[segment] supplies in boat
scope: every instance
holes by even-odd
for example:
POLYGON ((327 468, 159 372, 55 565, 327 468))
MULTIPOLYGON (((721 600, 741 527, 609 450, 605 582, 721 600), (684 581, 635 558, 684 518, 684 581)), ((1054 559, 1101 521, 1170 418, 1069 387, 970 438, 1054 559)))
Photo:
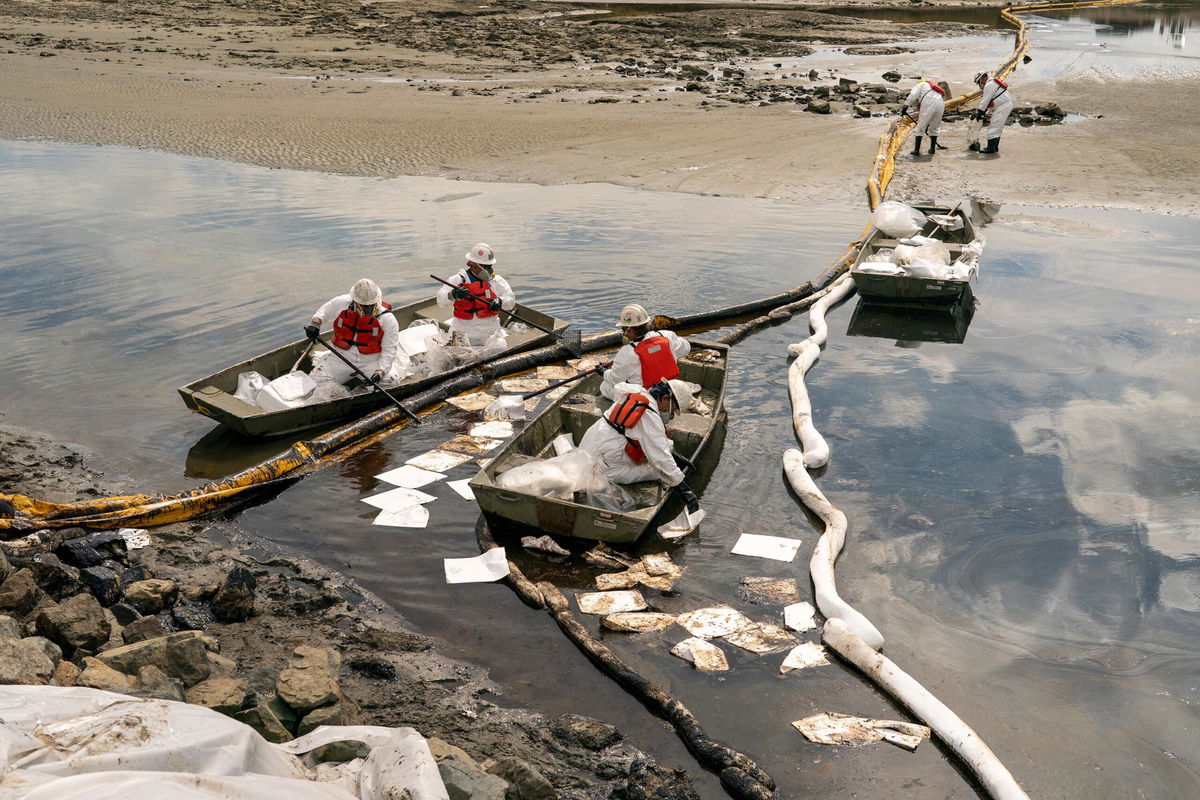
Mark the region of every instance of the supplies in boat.
POLYGON ((497 477, 496 483, 501 489, 527 492, 538 496, 570 500, 582 492, 586 504, 599 508, 620 511, 628 511, 636 507, 636 502, 628 491, 608 478, 599 462, 589 452, 574 448, 564 453, 547 459, 528 462, 505 472, 497 477))
POLYGON ((950 248, 939 239, 919 235, 902 238, 894 249, 881 249, 871 254, 870 259, 856 265, 855 271, 878 275, 889 275, 947 280, 968 281, 978 268, 979 258, 986 244, 985 239, 979 238, 963 246, 957 259, 951 260, 950 248))
POLYGON ((880 204, 873 213, 872 220, 874 227, 891 237, 896 238, 908 237, 918 233, 922 230, 927 220, 926 215, 919 210, 900 202, 888 200, 880 204))
MULTIPOLYGON (((379 384, 385 388, 391 387, 410 377, 419 378, 440 374, 467 362, 497 355, 505 350, 507 335, 503 329, 495 331, 482 346, 472 347, 461 332, 444 331, 433 321, 419 320, 400 332, 400 343, 395 357, 379 384)), ((233 395, 244 402, 267 411, 283 410, 336 400, 373 391, 368 385, 352 389, 332 380, 321 380, 320 366, 326 359, 336 358, 328 350, 311 353, 312 370, 308 373, 296 370, 270 381, 258 372, 249 371, 238 374, 238 389, 233 395)))

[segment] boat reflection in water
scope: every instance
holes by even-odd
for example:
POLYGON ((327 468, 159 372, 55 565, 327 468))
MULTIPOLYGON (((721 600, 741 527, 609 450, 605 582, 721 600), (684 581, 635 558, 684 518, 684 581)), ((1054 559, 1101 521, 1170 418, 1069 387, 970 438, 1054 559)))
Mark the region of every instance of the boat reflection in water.
POLYGON ((948 307, 931 306, 927 308, 898 307, 868 303, 861 298, 850 320, 847 335, 892 339, 901 347, 914 347, 923 342, 950 343, 960 343, 964 341, 978 301, 968 285, 959 301, 948 307))

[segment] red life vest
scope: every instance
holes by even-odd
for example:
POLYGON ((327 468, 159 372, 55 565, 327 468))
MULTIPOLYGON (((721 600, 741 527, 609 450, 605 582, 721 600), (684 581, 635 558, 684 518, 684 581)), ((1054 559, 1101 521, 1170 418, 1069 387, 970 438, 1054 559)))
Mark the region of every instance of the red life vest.
POLYGON ((643 464, 646 460, 646 456, 639 442, 626 435, 626 431, 636 425, 646 411, 656 404, 647 396, 635 393, 628 395, 620 402, 614 405, 605 416, 606 422, 626 439, 625 454, 636 464, 643 464))
POLYGON ((641 382, 644 387, 651 387, 660 380, 670 380, 676 378, 679 374, 679 369, 668 339, 660 334, 654 334, 644 338, 634 346, 634 350, 638 357, 641 365, 641 382))
MULTIPOLYGON (((354 345, 362 355, 378 354, 382 349, 381 345, 384 333, 378 317, 368 314, 358 314, 349 307, 340 313, 333 323, 333 333, 331 344, 343 350, 348 350, 354 345)), ((384 302, 381 306, 385 312, 391 309, 391 304, 384 302)))
POLYGON ((490 309, 488 302, 497 298, 488 281, 481 279, 460 284, 463 288, 482 299, 471 298, 455 300, 453 307, 453 317, 468 320, 476 317, 483 318, 497 316, 498 312, 490 309))
POLYGON ((931 81, 926 81, 932 89, 941 95, 945 97, 946 91, 936 84, 931 81))

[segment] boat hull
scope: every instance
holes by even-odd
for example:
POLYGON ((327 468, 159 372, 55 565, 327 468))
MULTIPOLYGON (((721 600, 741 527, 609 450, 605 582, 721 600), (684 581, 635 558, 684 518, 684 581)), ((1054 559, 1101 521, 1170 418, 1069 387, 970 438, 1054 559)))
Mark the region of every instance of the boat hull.
MULTIPOLYGON (((269 380, 288 373, 299 359, 302 371, 311 367, 311 359, 304 354, 309 344, 307 340, 300 340, 234 365, 179 388, 180 395, 188 407, 248 437, 272 437, 286 435, 364 415, 390 402, 381 393, 370 390, 332 401, 276 411, 266 411, 234 397, 239 374, 249 371, 259 372, 269 380)), ((421 378, 410 378, 387 390, 395 397, 403 398, 488 361, 552 343, 555 337, 531 327, 526 331, 509 333, 507 349, 488 357, 461 364, 452 369, 421 378)), ((449 319, 451 309, 440 306, 432 298, 391 310, 402 330, 417 320, 431 320, 443 326, 449 319)), ((557 333, 566 329, 567 323, 519 304, 516 310, 519 315, 557 333)), ((330 334, 325 332, 318 347, 324 348, 330 334)))
MULTIPOLYGON (((947 280, 909 276, 883 275, 858 271, 859 265, 867 261, 877 250, 894 248, 900 243, 877 229, 872 229, 850 269, 857 290, 864 303, 909 308, 951 307, 970 296, 969 290, 976 273, 972 272, 969 280, 947 280)), ((936 230, 935 237, 945 241, 949 249, 952 261, 961 253, 963 246, 975 238, 974 224, 966 211, 956 207, 954 214, 964 220, 962 229, 955 231, 936 230)), ((940 206, 915 206, 926 214, 948 214, 952 208, 940 206)))
MULTIPOLYGON (((534 459, 553 456, 551 441, 560 434, 569 433, 577 445, 588 428, 598 420, 609 403, 598 395, 601 377, 593 374, 530 421, 522 432, 499 451, 469 484, 482 511, 491 518, 498 518, 556 535, 615 543, 634 542, 658 519, 668 519, 664 512, 679 504, 674 493, 665 491, 656 481, 626 486, 639 502, 639 507, 630 511, 613 511, 586 504, 578 493, 571 499, 539 496, 527 491, 501 489, 495 479, 506 470, 534 459)), ((680 378, 702 385, 701 398, 713 410, 710 417, 692 413, 677 415, 666 427, 677 451, 697 463, 699 473, 716 462, 712 444, 720 440, 725 420, 724 401, 726 369, 730 349, 725 345, 694 340, 692 354, 716 352, 717 362, 705 363, 687 358, 680 360, 680 378)), ((700 486, 705 474, 694 480, 700 486)))

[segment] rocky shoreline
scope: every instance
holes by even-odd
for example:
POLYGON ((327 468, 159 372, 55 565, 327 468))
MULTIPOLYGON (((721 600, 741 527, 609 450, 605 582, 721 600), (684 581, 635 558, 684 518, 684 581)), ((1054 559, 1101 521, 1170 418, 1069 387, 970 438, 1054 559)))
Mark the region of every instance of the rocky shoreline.
MULTIPOLYGON (((347 578, 268 543, 231 535, 219 521, 179 523, 147 532, 60 530, 52 543, 30 546, 27 539, 0 543, 0 683, 84 686, 142 697, 184 701, 212 708, 252 726, 270 741, 283 742, 321 725, 365 724, 414 727, 427 738, 451 798, 630 800, 698 797, 685 771, 661 767, 608 723, 572 714, 549 720, 532 710, 501 707, 489 699, 503 694, 482 668, 442 656, 438 642, 408 630, 399 614, 347 578)), ((0 491, 60 500, 120 493, 120 486, 88 467, 85 452, 9 426, 0 431, 0 491)), ((335 742, 319 754, 327 762, 356 758, 356 748, 335 742)))

